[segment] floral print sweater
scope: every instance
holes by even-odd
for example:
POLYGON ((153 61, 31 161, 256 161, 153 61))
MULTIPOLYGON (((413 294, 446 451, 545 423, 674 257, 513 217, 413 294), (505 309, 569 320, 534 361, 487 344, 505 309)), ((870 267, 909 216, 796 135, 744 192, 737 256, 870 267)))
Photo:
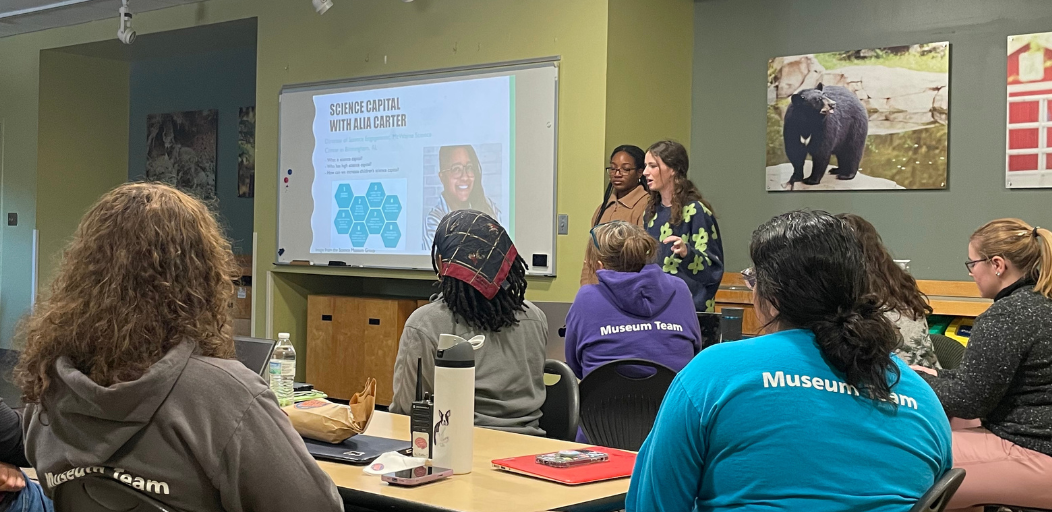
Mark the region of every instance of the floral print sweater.
POLYGON ((685 281, 691 293, 697 311, 715 311, 715 296, 724 272, 722 243, 720 239, 718 225, 711 211, 698 200, 683 206, 683 221, 677 225, 670 224, 671 208, 658 204, 654 218, 644 218, 645 228, 650 235, 656 238, 659 244, 657 264, 661 265, 664 272, 679 277, 685 281), (673 235, 681 237, 686 245, 688 251, 685 257, 681 258, 672 253, 672 243, 662 243, 663 239, 673 235))

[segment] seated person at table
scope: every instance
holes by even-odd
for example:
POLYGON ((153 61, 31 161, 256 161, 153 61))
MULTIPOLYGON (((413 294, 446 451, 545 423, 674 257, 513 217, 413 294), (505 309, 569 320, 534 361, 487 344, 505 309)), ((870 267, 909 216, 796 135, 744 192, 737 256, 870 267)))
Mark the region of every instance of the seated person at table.
POLYGON ((684 281, 665 273, 654 262, 659 244, 642 228, 621 220, 598 225, 591 232, 599 284, 582 286, 567 315, 565 350, 566 361, 578 378, 583 378, 594 369, 612 361, 631 358, 649 360, 679 371, 701 350, 700 329, 691 293, 684 281))
POLYGON ((966 479, 950 502, 948 509, 960 509, 985 504, 1052 509, 1052 232, 1032 226, 1018 219, 999 219, 991 222, 978 229, 971 237, 966 265, 984 298, 994 299, 993 305, 976 319, 963 360, 958 368, 921 373, 943 404, 946 414, 957 419, 981 419, 981 426, 955 425, 953 432, 953 464, 967 471, 966 479))
POLYGON ((54 508, 51 500, 45 496, 39 484, 27 478, 20 468, 30 467, 30 463, 26 460, 23 440, 22 419, 19 413, 12 409, 0 399, 0 512, 53 512, 54 508))
POLYGON ((920 292, 915 279, 908 273, 897 265, 884 245, 880 236, 873 225, 861 217, 853 214, 842 214, 837 216, 846 221, 854 230, 862 244, 871 292, 877 295, 890 310, 885 314, 897 328, 903 340, 902 345, 895 349, 895 354, 909 365, 918 365, 930 368, 940 368, 930 337, 926 316, 932 312, 924 294, 920 292))
POLYGON ((116 478, 179 511, 343 511, 343 504, 331 479, 315 463, 264 380, 236 359, 227 310, 239 268, 218 224, 203 203, 171 187, 158 184, 125 184, 104 195, 83 218, 65 252, 49 294, 36 306, 26 324, 26 344, 15 373, 27 404, 25 452, 47 494, 53 497, 57 487, 88 474, 102 474, 116 478))
POLYGON ((706 348, 680 372, 666 394, 654 426, 639 453, 626 501, 627 511, 720 511, 731 510, 852 511, 907 512, 951 465, 950 427, 935 394, 906 364, 891 355, 899 336, 876 299, 867 293, 862 247, 848 224, 824 212, 796 211, 773 218, 753 232, 750 252, 755 272, 754 302, 758 318, 772 334, 706 348))
POLYGON ((447 214, 438 225, 432 248, 433 265, 439 278, 440 293, 428 304, 418 309, 408 318, 400 340, 394 371, 392 413, 409 414, 416 389, 418 359, 422 360, 423 390, 433 393, 435 360, 440 334, 452 334, 468 339, 480 334, 485 336, 485 344, 475 352, 475 425, 523 434, 544 435, 539 426, 540 410, 546 395, 543 379, 546 351, 547 321, 543 312, 524 298, 527 285, 525 278, 526 265, 506 231, 490 216, 475 210, 459 210, 447 214))

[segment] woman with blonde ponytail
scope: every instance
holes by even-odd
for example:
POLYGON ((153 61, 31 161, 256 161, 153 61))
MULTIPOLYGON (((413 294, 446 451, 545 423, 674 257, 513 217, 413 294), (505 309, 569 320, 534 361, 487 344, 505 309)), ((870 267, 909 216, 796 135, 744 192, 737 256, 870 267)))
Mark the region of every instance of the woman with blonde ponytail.
POLYGON ((949 504, 948 509, 962 509, 987 504, 999 504, 1052 510, 1052 232, 1017 219, 998 219, 981 226, 971 237, 965 265, 984 298, 994 299, 994 304, 977 318, 961 366, 952 370, 919 370, 937 394, 947 414, 956 418, 981 420, 981 427, 953 429, 953 458, 955 466, 966 469, 968 476, 949 504))
MULTIPOLYGON (((682 280, 664 273, 654 262, 658 249, 658 243, 639 226, 625 221, 615 221, 597 225, 591 232, 592 254, 596 255, 598 284, 582 286, 567 315, 565 353, 567 362, 579 378, 583 378, 594 369, 608 362, 629 358, 644 359, 662 364, 676 371, 682 369, 702 347, 700 329, 690 290, 682 280)), ((579 441, 587 441, 579 434, 579 441)))

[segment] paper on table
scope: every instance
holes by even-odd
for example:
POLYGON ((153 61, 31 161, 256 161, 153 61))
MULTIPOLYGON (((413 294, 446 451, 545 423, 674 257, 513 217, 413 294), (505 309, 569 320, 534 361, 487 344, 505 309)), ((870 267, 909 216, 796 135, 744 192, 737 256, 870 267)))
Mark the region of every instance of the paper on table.
POLYGON ((391 451, 381 455, 371 463, 368 467, 364 468, 363 472, 370 475, 380 475, 414 468, 423 466, 427 463, 427 459, 410 457, 391 451))

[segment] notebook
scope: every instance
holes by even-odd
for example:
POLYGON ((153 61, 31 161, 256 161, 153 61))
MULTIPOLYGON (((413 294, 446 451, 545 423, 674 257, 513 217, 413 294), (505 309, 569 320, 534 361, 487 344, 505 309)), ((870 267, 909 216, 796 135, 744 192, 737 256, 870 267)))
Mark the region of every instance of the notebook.
POLYGON ((501 459, 491 461, 492 466, 497 469, 551 481, 567 485, 577 485, 628 477, 631 476, 636 457, 635 453, 604 447, 593 446, 585 449, 606 453, 610 456, 608 461, 566 468, 556 468, 536 463, 536 454, 525 456, 501 459))
POLYGON ((411 454, 411 442, 364 435, 356 435, 339 444, 333 444, 305 438, 303 440, 309 453, 316 459, 358 465, 367 465, 382 454, 391 451, 397 451, 407 455, 411 454))

